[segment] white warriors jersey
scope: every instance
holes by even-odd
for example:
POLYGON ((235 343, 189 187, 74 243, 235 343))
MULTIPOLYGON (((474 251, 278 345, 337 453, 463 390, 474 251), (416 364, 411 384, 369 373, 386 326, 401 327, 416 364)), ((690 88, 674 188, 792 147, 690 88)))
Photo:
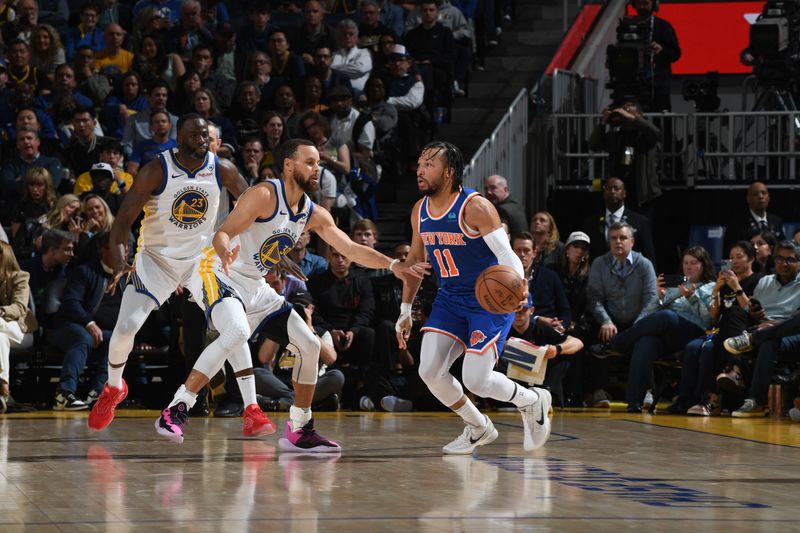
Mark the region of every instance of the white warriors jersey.
POLYGON ((257 218, 251 226, 237 237, 241 247, 234 268, 238 273, 253 279, 260 279, 285 255, 292 249, 302 233, 313 211, 313 203, 306 193, 299 203, 298 212, 294 213, 287 202, 282 180, 268 180, 265 182, 273 187, 276 200, 276 209, 269 218, 257 218))
POLYGON ((167 150, 158 155, 164 175, 161 187, 151 195, 144 207, 144 218, 142 222, 138 247, 140 251, 145 251, 174 259, 194 259, 200 256, 202 249, 210 244, 214 231, 214 226, 219 204, 221 185, 218 169, 218 160, 215 154, 208 152, 204 163, 193 172, 182 166, 177 160, 173 151, 167 150))

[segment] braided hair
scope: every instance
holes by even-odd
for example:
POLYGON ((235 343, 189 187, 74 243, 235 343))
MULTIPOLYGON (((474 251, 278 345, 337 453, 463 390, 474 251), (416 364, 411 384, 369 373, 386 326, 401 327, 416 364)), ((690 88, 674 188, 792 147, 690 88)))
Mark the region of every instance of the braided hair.
POLYGON ((458 147, 449 142, 441 141, 434 141, 426 144, 421 153, 429 152, 429 158, 433 158, 437 155, 441 155, 444 163, 445 169, 453 172, 453 183, 452 188, 453 192, 459 191, 462 186, 464 167, 464 162, 462 154, 458 147))

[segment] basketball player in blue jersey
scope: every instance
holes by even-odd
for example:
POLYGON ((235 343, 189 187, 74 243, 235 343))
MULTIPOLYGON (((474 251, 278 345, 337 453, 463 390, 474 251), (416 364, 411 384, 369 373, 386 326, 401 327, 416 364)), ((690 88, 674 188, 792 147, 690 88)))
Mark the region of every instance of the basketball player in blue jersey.
POLYGON ((225 187, 234 197, 238 197, 248 186, 233 164, 209 152, 209 129, 206 120, 195 114, 181 116, 177 125, 177 150, 164 152, 142 168, 121 206, 111 230, 110 240, 114 263, 114 279, 108 290, 115 290, 116 284, 124 274, 129 273, 127 285, 124 290, 119 316, 110 341, 108 359, 108 381, 89 415, 88 426, 97 432, 113 421, 115 407, 126 397, 128 390, 122 374, 136 334, 152 311, 164 303, 176 288, 188 284, 194 271, 202 249, 211 242, 221 189, 225 187), (143 209, 144 213, 134 267, 126 263, 128 237, 132 225, 143 209))
MULTIPOLYGON (((427 257, 432 264, 440 285, 430 316, 424 326, 420 357, 420 376, 435 396, 464 420, 466 426, 462 434, 443 448, 445 454, 471 454, 476 447, 490 443, 499 436, 489 417, 480 413, 464 393, 460 384, 448 371, 455 360, 464 355, 462 374, 464 385, 476 395, 515 404, 522 414, 524 426, 524 449, 531 450, 542 446, 549 437, 551 394, 546 390, 520 387, 503 374, 493 370, 515 314, 491 314, 480 306, 474 292, 475 280, 484 269, 499 264, 512 267, 523 278, 523 265, 513 251, 494 206, 475 191, 462 186, 463 160, 459 149, 447 142, 431 142, 422 151, 418 162, 417 185, 424 197, 414 205, 411 217, 413 232, 411 250, 406 262, 412 264, 427 257)), ((407 278, 403 290, 401 312, 396 325, 400 347, 404 348, 412 325, 411 304, 420 285, 418 280, 407 278)), ((520 305, 528 301, 526 294, 520 305)))
MULTIPOLYGON (((297 355, 292 376, 295 395, 284 437, 279 440, 280 448, 287 451, 315 452, 337 452, 340 446, 316 433, 310 408, 318 373, 320 340, 295 310, 265 282, 264 277, 292 248, 305 230, 314 231, 327 243, 347 257, 367 267, 378 269, 389 268, 400 278, 422 278, 429 269, 427 263, 412 264, 391 259, 369 247, 353 243, 346 234, 337 228, 329 212, 313 203, 308 195, 318 189, 320 174, 319 153, 314 144, 306 140, 292 139, 280 146, 279 164, 283 170, 282 180, 269 180, 255 185, 240 197, 234 209, 214 236, 213 246, 206 249, 191 291, 209 316, 220 336, 202 352, 190 374, 155 424, 157 433, 178 443, 184 440, 183 426, 199 392, 222 366, 227 356, 232 362, 240 352, 252 375, 247 339, 259 331, 280 345, 291 346, 297 355)), ((242 391, 245 403, 255 402, 255 390, 249 399, 242 391)))

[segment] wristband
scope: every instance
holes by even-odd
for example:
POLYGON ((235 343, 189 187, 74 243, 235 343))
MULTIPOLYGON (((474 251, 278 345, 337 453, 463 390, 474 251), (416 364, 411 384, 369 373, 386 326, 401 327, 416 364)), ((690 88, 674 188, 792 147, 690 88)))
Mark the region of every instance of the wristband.
POLYGON ((412 304, 410 303, 401 303, 400 308, 400 314, 401 316, 406 315, 410 315, 412 311, 412 304))
POLYGON ((562 347, 561 344, 556 344, 555 346, 556 352, 556 356, 561 355, 562 351, 562 347))
POLYGON ((389 270, 393 272, 393 268, 396 264, 400 262, 400 260, 398 259, 392 259, 388 267, 389 270))
POLYGON ((738 290, 734 292, 736 293, 733 293, 737 296, 740 296, 744 294, 743 288, 738 290))

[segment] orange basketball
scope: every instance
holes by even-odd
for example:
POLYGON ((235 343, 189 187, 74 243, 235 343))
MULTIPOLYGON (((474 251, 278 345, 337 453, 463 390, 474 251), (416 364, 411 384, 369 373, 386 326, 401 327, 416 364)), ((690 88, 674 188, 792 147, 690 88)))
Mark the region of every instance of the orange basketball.
POLYGON ((513 268, 505 265, 495 265, 487 268, 478 276, 475 285, 475 292, 477 300, 484 309, 492 313, 499 314, 514 313, 523 297, 525 286, 525 280, 519 276, 513 268))

